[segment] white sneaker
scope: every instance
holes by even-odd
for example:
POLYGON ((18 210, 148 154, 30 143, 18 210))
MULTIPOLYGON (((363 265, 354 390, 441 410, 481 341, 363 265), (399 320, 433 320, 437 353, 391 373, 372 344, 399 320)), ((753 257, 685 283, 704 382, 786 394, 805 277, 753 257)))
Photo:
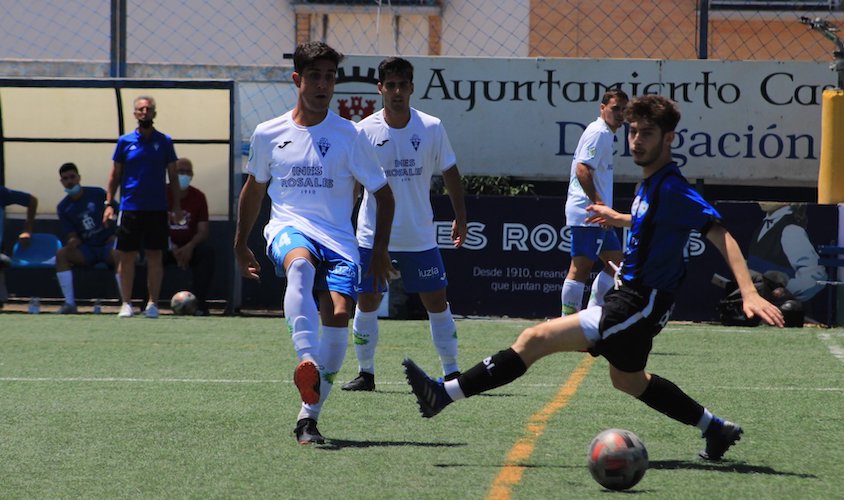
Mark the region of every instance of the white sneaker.
POLYGON ((144 312, 144 315, 148 318, 158 318, 159 316, 159 311, 157 307, 154 303, 150 302, 151 303, 148 303, 144 312))
POLYGON ((123 318, 129 318, 133 316, 134 314, 131 304, 127 303, 123 303, 120 310, 118 314, 118 317, 123 318))

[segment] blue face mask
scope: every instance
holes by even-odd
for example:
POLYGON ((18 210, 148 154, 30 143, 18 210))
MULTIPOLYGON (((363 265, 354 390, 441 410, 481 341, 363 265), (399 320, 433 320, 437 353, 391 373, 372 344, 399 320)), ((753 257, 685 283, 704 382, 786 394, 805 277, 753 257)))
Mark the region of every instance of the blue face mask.
POLYGON ((69 195, 75 195, 81 192, 82 188, 83 187, 79 184, 76 185, 70 188, 65 188, 64 191, 69 195))
POLYGON ((180 188, 182 190, 186 190, 189 186, 192 179, 192 176, 188 175, 179 174, 178 177, 180 188))

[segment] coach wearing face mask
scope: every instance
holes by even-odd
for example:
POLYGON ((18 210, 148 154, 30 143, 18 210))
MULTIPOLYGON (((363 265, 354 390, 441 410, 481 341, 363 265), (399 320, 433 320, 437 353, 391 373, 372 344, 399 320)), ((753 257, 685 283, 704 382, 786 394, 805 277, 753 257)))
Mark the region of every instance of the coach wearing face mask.
MULTIPOLYGON (((179 158, 176 163, 179 189, 178 206, 183 210, 183 216, 180 220, 171 211, 170 236, 170 247, 164 258, 165 265, 175 264, 184 269, 190 269, 192 274, 192 285, 189 289, 197 298, 198 307, 196 315, 207 316, 209 313, 206 301, 213 276, 215 256, 214 249, 207 241, 209 233, 209 217, 206 197, 202 191, 190 185, 194 175, 192 162, 186 158, 179 158)), ((171 189, 167 193, 169 207, 174 205, 171 189)))
POLYGON ((140 249, 144 248, 147 264, 147 280, 148 296, 144 315, 148 318, 156 318, 160 315, 157 307, 163 274, 163 253, 168 247, 168 208, 166 194, 166 179, 169 178, 174 199, 173 207, 174 219, 178 221, 184 219, 179 203, 179 189, 176 168, 177 158, 171 137, 155 129, 152 124, 156 114, 156 102, 151 96, 139 96, 134 101, 134 116, 138 122, 138 129, 119 137, 113 157, 113 168, 108 182, 103 220, 112 219, 115 214, 114 198, 118 187, 120 188, 120 205, 117 220, 117 249, 119 253, 118 273, 121 283, 123 303, 118 316, 122 318, 132 317, 134 313, 131 303, 136 258, 140 249))

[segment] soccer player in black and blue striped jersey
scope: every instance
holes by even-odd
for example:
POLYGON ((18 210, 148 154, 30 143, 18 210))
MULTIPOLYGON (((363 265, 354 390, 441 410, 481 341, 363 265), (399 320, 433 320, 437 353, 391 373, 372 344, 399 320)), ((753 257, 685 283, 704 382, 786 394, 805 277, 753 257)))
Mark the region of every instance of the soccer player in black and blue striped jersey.
POLYGON ((550 354, 566 351, 587 351, 594 356, 603 356, 610 363, 610 376, 613 386, 677 421, 700 429, 707 444, 700 458, 719 461, 729 447, 739 440, 743 431, 737 424, 717 417, 670 381, 645 370, 653 339, 667 323, 674 306, 674 296, 685 274, 684 250, 692 230, 698 230, 722 253, 736 279, 743 299, 743 309, 748 318, 759 317, 769 324, 783 327, 783 317, 779 309, 761 297, 754 286, 739 245, 720 222, 721 215, 689 185, 672 159, 671 146, 680 117, 676 103, 664 97, 649 95, 633 99, 625 110, 625 117, 629 124, 629 143, 634 162, 642 168, 643 180, 638 186, 630 214, 622 214, 604 205, 590 205, 591 220, 605 226, 630 227, 630 240, 617 276, 617 287, 608 292, 603 306, 592 306, 576 314, 544 322, 524 330, 512 346, 485 359, 454 380, 443 382, 433 380, 410 359, 404 361, 405 373, 419 404, 423 417, 431 418, 451 403, 509 383, 524 374, 533 363, 550 354))

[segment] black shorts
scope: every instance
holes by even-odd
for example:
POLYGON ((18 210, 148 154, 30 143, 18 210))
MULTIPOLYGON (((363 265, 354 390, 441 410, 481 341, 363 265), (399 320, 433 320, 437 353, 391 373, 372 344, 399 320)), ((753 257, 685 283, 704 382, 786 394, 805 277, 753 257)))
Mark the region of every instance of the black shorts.
POLYGON ((169 232, 168 211, 121 211, 118 218, 118 226, 116 231, 117 239, 116 249, 123 251, 137 251, 142 248, 152 250, 164 250, 168 249, 169 232))
POLYGON ((668 322, 674 306, 674 295, 650 289, 635 289, 625 284, 617 290, 610 290, 606 295, 599 325, 600 338, 589 351, 593 356, 603 356, 614 367, 625 372, 637 372, 645 368, 652 345, 652 340, 668 322))

